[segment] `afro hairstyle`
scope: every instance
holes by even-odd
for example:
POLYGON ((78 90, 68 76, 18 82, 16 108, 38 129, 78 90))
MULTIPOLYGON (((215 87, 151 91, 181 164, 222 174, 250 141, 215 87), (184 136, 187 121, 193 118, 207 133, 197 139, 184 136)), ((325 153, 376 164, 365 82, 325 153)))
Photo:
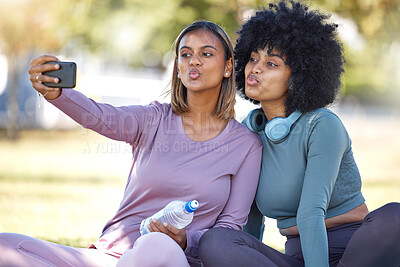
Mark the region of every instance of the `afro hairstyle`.
POLYGON ((341 75, 343 71, 344 59, 342 46, 337 34, 338 25, 327 21, 331 17, 316 10, 312 11, 303 3, 292 1, 288 2, 284 0, 276 4, 269 4, 269 8, 264 8, 255 13, 242 27, 239 31, 234 51, 236 74, 236 88, 240 96, 256 104, 260 102, 245 95, 245 68, 253 51, 262 50, 268 46, 267 52, 271 53, 274 48, 287 57, 285 64, 291 68, 291 75, 288 87, 289 92, 285 104, 286 113, 289 114, 296 110, 306 112, 329 105, 334 102, 341 86, 341 75))

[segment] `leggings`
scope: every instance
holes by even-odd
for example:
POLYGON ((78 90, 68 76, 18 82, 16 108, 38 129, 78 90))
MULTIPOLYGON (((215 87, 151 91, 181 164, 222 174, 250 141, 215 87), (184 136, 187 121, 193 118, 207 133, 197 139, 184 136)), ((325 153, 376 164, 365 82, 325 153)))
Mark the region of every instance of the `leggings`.
MULTIPOLYGON (((363 221, 341 225, 327 229, 330 266, 351 267, 400 267, 400 203, 390 203, 368 214, 363 221)), ((235 230, 223 228, 214 228, 206 232, 200 240, 199 251, 199 256, 205 267, 221 267, 228 266, 232 267, 255 266, 269 266, 304 266, 304 260, 301 251, 299 236, 289 236, 285 245, 286 255, 264 244, 258 239, 247 233, 235 230)))
POLYGON ((183 251, 175 241, 165 234, 159 233, 151 233, 137 239, 133 248, 129 250, 119 259, 113 256, 104 253, 96 249, 80 248, 70 247, 18 234, 6 233, 0 233, 0 266, 15 267, 77 267, 109 267, 113 266, 124 267, 124 266, 185 267, 190 266, 183 251))

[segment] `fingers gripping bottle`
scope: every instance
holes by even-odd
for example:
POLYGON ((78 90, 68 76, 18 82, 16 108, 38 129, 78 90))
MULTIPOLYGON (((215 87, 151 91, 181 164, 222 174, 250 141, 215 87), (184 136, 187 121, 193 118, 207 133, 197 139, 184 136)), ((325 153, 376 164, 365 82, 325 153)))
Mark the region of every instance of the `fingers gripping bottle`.
POLYGON ((154 215, 147 218, 142 221, 140 226, 140 230, 141 236, 151 232, 148 227, 150 220, 154 218, 163 223, 165 222, 173 226, 178 229, 181 229, 185 227, 190 224, 193 218, 193 213, 197 208, 199 204, 198 201, 194 200, 187 202, 179 200, 175 200, 166 205, 163 209, 154 214, 154 215))

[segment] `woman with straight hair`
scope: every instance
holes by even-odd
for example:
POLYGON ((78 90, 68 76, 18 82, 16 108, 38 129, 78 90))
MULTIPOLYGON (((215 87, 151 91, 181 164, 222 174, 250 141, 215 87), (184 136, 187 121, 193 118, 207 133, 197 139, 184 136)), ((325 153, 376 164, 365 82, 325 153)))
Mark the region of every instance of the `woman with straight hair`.
POLYGON ((224 227, 240 230, 246 222, 258 183, 261 160, 262 145, 258 137, 234 119, 235 90, 234 86, 233 49, 229 37, 221 27, 209 21, 197 21, 186 27, 177 38, 175 44, 175 57, 170 94, 171 104, 154 102, 145 106, 125 106, 119 107, 95 102, 75 90, 48 88, 43 82, 58 82, 57 78, 46 76, 43 72, 59 69, 59 64, 46 64, 50 61, 59 61, 55 56, 42 56, 33 60, 29 72, 32 86, 51 103, 84 127, 92 130, 112 139, 127 142, 132 146, 133 162, 121 203, 117 212, 106 224, 98 240, 91 244, 89 248, 73 248, 18 234, 0 233, 0 266, 175 266, 201 266, 198 256, 198 242, 204 232, 213 227, 224 227), (149 226, 150 233, 140 236, 139 228, 142 220, 154 214, 173 200, 197 200, 199 205, 190 224, 181 230, 153 219, 149 226))

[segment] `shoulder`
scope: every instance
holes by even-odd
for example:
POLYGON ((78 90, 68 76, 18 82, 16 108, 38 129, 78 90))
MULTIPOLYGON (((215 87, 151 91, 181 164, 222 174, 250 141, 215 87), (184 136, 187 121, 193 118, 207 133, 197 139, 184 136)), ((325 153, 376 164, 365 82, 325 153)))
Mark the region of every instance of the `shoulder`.
POLYGON ((337 128, 344 129, 344 126, 340 118, 332 111, 326 108, 320 108, 309 112, 308 112, 302 115, 303 119, 301 120, 302 122, 311 126, 318 127, 333 128, 337 128))
POLYGON ((146 119, 151 121, 158 120, 158 121, 173 116, 173 112, 170 104, 168 103, 160 103, 157 101, 152 101, 150 104, 142 106, 144 112, 147 117, 146 119))
POLYGON ((258 135, 247 128, 247 126, 243 124, 238 122, 236 119, 232 119, 229 124, 229 133, 236 138, 244 139, 243 140, 243 145, 250 146, 255 150, 263 146, 260 139, 258 135))
POLYGON ((171 111, 172 111, 171 105, 168 103, 160 103, 157 101, 152 101, 149 105, 145 106, 148 107, 150 109, 154 110, 154 112, 163 113, 163 114, 167 114, 171 111))
POLYGON ((249 138, 255 141, 255 142, 259 141, 258 135, 250 130, 247 126, 242 123, 238 122, 236 119, 232 119, 230 122, 230 129, 235 132, 236 132, 236 134, 247 136, 249 138))
POLYGON ((328 140, 337 144, 341 143, 346 144, 350 144, 350 139, 348 135, 347 131, 340 118, 332 111, 328 109, 324 108, 320 108, 313 111, 303 114, 304 118, 300 121, 307 130, 310 140, 321 139, 326 140, 324 141, 329 142, 328 140))

